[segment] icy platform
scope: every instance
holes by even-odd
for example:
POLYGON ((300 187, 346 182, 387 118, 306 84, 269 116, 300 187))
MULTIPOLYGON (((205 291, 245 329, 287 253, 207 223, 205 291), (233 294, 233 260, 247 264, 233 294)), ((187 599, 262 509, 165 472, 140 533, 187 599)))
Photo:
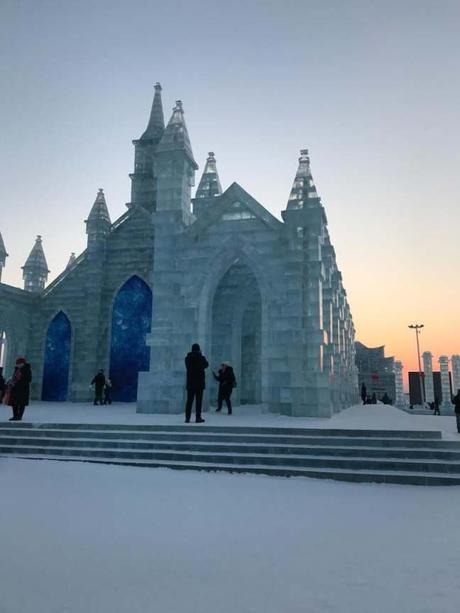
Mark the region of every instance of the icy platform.
MULTIPOLYGON (((243 426, 289 428, 317 428, 407 430, 440 430, 444 439, 460 440, 456 429, 455 416, 412 415, 392 406, 379 404, 375 405, 356 405, 336 414, 329 419, 322 419, 291 417, 268 413, 263 405, 245 405, 234 407, 234 415, 227 416, 224 408, 221 414, 210 411, 204 414, 207 426, 243 426)), ((150 425, 178 425, 184 422, 184 414, 144 414, 136 413, 135 403, 119 403, 108 406, 97 406, 87 403, 70 403, 34 402, 25 410, 24 423, 64 423, 150 425)), ((11 413, 10 408, 0 404, 0 421, 7 420, 11 413)))

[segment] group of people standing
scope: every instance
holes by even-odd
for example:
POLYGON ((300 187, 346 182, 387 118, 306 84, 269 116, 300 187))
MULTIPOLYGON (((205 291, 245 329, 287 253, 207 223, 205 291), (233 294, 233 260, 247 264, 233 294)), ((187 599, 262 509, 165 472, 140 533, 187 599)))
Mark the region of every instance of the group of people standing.
POLYGON ((9 380, 5 381, 3 374, 3 368, 0 366, 0 398, 4 404, 11 407, 13 414, 9 421, 21 421, 26 407, 29 403, 30 393, 30 386, 32 379, 32 374, 31 367, 25 358, 19 357, 16 361, 14 371, 12 376, 9 380))
MULTIPOLYGON (((208 361, 201 351, 199 344, 194 343, 191 348, 185 359, 186 373, 186 383, 187 397, 185 411, 185 422, 190 423, 193 405, 195 401, 195 419, 196 423, 204 423, 202 416, 202 405, 203 395, 206 385, 206 377, 205 372, 209 365, 208 361)), ((213 371, 213 376, 219 384, 217 407, 216 412, 221 412, 224 401, 227 407, 228 415, 232 415, 232 408, 231 397, 233 389, 237 386, 235 375, 232 367, 227 363, 222 363, 217 374, 213 371)))
MULTIPOLYGON (((370 396, 368 395, 366 386, 363 381, 360 394, 363 405, 377 404, 377 397, 375 392, 370 396)), ((379 400, 384 404, 389 405, 393 404, 393 402, 386 392, 385 392, 379 400)))

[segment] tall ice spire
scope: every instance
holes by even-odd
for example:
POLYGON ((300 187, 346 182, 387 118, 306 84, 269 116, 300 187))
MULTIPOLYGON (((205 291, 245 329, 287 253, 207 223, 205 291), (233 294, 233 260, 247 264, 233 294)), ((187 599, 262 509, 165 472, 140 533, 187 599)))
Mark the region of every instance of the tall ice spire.
POLYGON ((30 253, 22 269, 23 270, 24 288, 26 291, 33 292, 39 292, 43 290, 45 286, 49 272, 42 244, 42 238, 39 234, 36 239, 35 244, 30 253))
POLYGON ((1 233, 0 234, 0 283, 1 281, 2 275, 2 271, 5 266, 6 258, 8 256, 1 233))
POLYGON ((162 89, 161 84, 157 82, 154 87, 155 91, 150 115, 149 122, 146 129, 142 135, 140 140, 144 140, 151 139, 159 142, 163 134, 165 127, 162 103, 161 94, 162 89))
POLYGON ((299 164, 287 205, 287 209, 294 209, 303 208, 319 202, 318 196, 311 172, 310 165, 310 160, 307 149, 300 150, 299 164))
POLYGON ((96 198, 87 220, 85 220, 86 226, 86 232, 88 236, 88 251, 92 253, 105 245, 105 241, 110 231, 111 226, 111 222, 103 190, 101 187, 98 191, 96 198))
POLYGON ((216 160, 213 152, 209 152, 205 167, 199 184, 196 193, 195 198, 205 198, 214 197, 222 194, 222 190, 216 166, 216 160))
POLYGON ((161 95, 162 88, 160 84, 156 82, 154 96, 149 121, 146 129, 140 138, 132 141, 135 147, 134 172, 129 175, 132 182, 131 189, 131 202, 126 205, 130 208, 137 206, 141 206, 149 211, 155 210, 156 202, 156 179, 154 167, 154 159, 158 144, 162 138, 165 128, 161 95))
POLYGON ((158 146, 157 152, 163 152, 182 151, 186 154, 196 171, 198 167, 193 156, 190 140, 185 122, 182 101, 178 100, 173 110, 173 113, 169 121, 162 138, 158 146))

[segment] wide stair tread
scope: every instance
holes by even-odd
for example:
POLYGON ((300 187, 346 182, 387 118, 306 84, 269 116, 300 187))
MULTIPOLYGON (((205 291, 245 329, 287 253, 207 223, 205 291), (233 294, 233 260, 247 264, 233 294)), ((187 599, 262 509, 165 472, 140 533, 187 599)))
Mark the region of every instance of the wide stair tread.
POLYGON ((140 431, 145 432, 210 433, 214 435, 223 434, 248 434, 294 436, 318 436, 375 437, 380 438, 384 437, 397 438, 426 438, 441 439, 441 431, 416 430, 360 429, 320 428, 261 427, 233 426, 155 425, 92 424, 68 423, 61 424, 57 423, 50 424, 46 423, 17 423, 11 422, 0 425, 0 429, 43 430, 55 429, 64 430, 97 430, 117 432, 136 432, 140 431))
POLYGON ((446 473, 419 473, 395 471, 368 470, 333 468, 311 467, 305 468, 301 467, 291 468, 280 466, 225 464, 212 465, 200 462, 185 462, 162 460, 161 462, 146 460, 125 460, 120 458, 108 460, 97 458, 87 458, 83 459, 79 456, 36 456, 18 456, 16 458, 30 460, 82 462, 88 463, 143 467, 161 468, 187 470, 202 470, 208 472, 221 472, 240 473, 287 477, 302 477, 328 479, 354 482, 403 484, 418 485, 460 485, 460 475, 453 475, 446 473))
POLYGON ((268 466, 278 462, 286 468, 296 468, 301 467, 301 462, 305 462, 304 467, 325 464, 329 467, 334 468, 346 464, 348 469, 365 469, 374 467, 379 470, 403 470, 404 466, 416 472, 421 472, 428 467, 442 466, 444 470, 439 472, 460 473, 460 461, 450 460, 425 459, 387 458, 376 458, 361 456, 357 457, 321 456, 302 454, 283 455, 270 453, 263 456, 252 453, 241 453, 237 454, 222 452, 184 451, 155 449, 151 450, 121 450, 115 447, 107 449, 84 447, 40 447, 36 445, 23 445, 15 447, 13 451, 9 448, 0 447, 0 455, 36 454, 40 456, 47 456, 51 455, 65 457, 72 456, 84 458, 97 457, 109 460, 117 458, 171 461, 199 462, 216 465, 225 464, 225 460, 231 459, 231 463, 237 464, 238 460, 244 465, 260 463, 268 466))
POLYGON ((281 442, 269 444, 265 443, 213 441, 154 441, 115 439, 109 439, 102 436, 98 438, 89 438, 81 437, 68 439, 51 436, 37 438, 33 436, 6 436, 0 435, 0 447, 35 447, 42 445, 47 449, 51 447, 64 448, 78 448, 80 444, 85 448, 91 448, 111 451, 120 450, 145 451, 156 450, 197 451, 209 453, 229 453, 238 454, 253 453, 253 449, 259 453, 287 455, 291 457, 311 455, 327 456, 328 452, 334 452, 334 456, 342 454, 347 458, 350 454, 373 458, 380 454, 398 457, 405 453, 415 456, 426 454, 435 454, 440 456, 439 460, 443 461, 449 456, 457 456, 460 462, 460 442, 453 450, 429 447, 429 442, 425 440, 425 446, 415 448, 403 446, 403 440, 400 447, 382 447, 359 445, 355 446, 351 445, 346 446, 327 444, 320 446, 310 446, 305 443, 294 444, 281 442))

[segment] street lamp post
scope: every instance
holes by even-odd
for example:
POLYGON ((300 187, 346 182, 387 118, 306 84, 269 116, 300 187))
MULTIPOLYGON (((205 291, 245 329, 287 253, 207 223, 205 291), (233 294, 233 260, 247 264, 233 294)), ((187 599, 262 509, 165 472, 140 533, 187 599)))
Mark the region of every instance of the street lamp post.
POLYGON ((411 329, 415 329, 416 338, 417 352, 418 364, 419 376, 420 388, 422 403, 425 404, 425 394, 423 382, 422 378, 421 359, 420 354, 419 337, 420 331, 424 326, 424 324, 413 324, 408 326, 411 329))

